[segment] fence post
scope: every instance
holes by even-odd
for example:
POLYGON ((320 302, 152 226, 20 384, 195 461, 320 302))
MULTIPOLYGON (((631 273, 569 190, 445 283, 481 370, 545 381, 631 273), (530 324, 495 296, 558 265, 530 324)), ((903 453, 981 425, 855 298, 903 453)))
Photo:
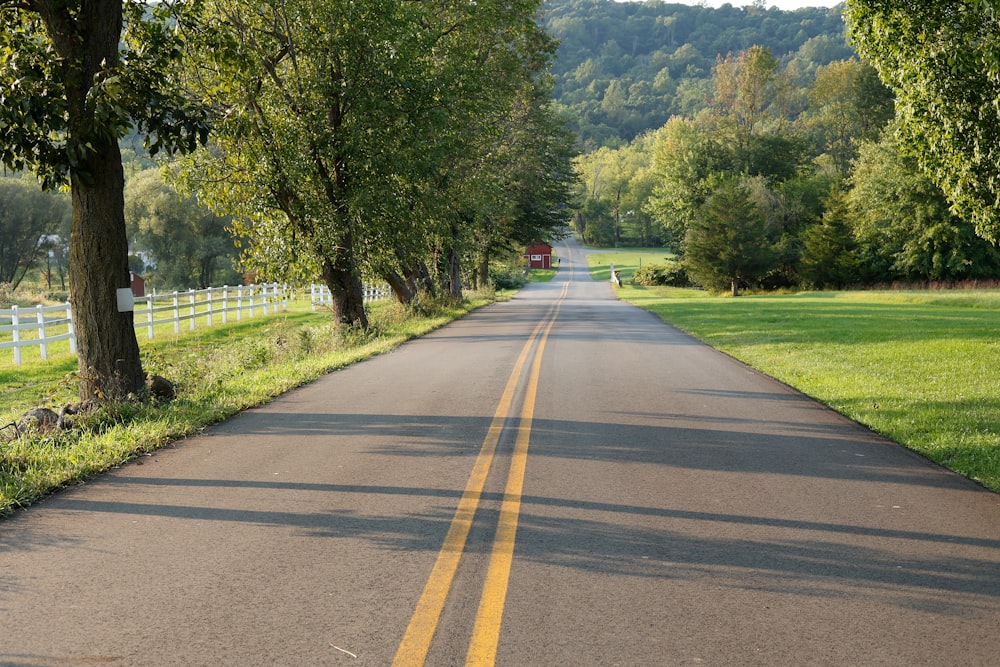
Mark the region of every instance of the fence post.
POLYGON ((14 347, 14 353, 15 365, 19 366, 22 364, 20 340, 20 322, 19 309, 17 305, 13 305, 11 309, 12 313, 12 328, 14 347))
POLYGON ((243 298, 243 292, 244 286, 240 284, 237 288, 237 304, 236 309, 237 315, 237 319, 239 322, 242 318, 243 298))
POLYGON ((191 331, 195 330, 196 310, 194 289, 189 289, 189 309, 190 319, 189 330, 191 331))
POLYGON ((147 317, 147 335, 149 340, 153 340, 154 336, 154 304, 155 290, 146 299, 147 309, 146 313, 147 317))
POLYGON ((173 318, 174 328, 175 334, 179 334, 180 321, 179 308, 179 293, 175 290, 173 293, 173 318))
POLYGON ((255 315, 255 297, 257 290, 257 285, 252 285, 248 286, 250 290, 249 299, 249 317, 253 318, 255 315))
POLYGON ((209 287, 207 294, 207 326, 210 327, 213 325, 213 292, 214 288, 209 287))
POLYGON ((76 344, 75 327, 73 319, 71 304, 67 301, 66 306, 66 317, 68 329, 70 352, 72 354, 77 354, 76 344))
POLYGON ((228 297, 228 286, 224 285, 222 289, 223 304, 222 309, 222 321, 225 325, 228 321, 228 312, 229 308, 228 297))
POLYGON ((42 305, 36 305, 36 318, 38 330, 38 335, 41 359, 43 360, 47 360, 47 346, 45 324, 45 317, 42 305))

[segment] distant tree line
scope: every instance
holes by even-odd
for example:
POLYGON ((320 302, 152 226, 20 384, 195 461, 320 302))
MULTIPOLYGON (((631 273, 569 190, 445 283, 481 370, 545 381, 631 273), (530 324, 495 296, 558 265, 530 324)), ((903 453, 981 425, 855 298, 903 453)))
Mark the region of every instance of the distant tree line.
POLYGON ((7 284, 11 290, 16 289, 30 272, 41 267, 42 278, 50 289, 64 290, 67 267, 67 239, 71 215, 69 197, 63 193, 49 193, 42 190, 34 178, 24 175, 0 175, 0 284, 7 284))

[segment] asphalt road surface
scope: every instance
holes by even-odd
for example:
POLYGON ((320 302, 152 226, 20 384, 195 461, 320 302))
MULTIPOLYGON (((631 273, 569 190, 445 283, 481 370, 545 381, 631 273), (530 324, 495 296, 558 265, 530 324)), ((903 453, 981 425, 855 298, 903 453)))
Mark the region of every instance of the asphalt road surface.
POLYGON ((338 372, 193 437, 0 521, 0 665, 507 665, 512 666, 653 665, 1000 665, 1000 503, 997 496, 953 475, 620 301, 609 284, 592 282, 577 246, 562 246, 559 275, 393 352, 338 372))

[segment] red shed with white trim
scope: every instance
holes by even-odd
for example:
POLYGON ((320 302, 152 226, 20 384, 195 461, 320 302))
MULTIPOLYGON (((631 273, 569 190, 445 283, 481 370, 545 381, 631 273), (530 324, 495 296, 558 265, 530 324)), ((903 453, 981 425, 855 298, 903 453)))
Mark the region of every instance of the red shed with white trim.
POLYGON ((550 244, 542 243, 536 243, 526 247, 524 257, 528 259, 529 267, 533 269, 547 269, 551 267, 552 247, 550 244))

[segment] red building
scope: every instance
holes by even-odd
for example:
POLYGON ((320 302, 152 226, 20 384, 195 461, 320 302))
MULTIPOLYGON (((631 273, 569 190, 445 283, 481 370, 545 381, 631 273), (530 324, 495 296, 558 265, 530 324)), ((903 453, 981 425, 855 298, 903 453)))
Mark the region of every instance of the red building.
POLYGON ((528 261, 530 269, 547 269, 551 267, 552 259, 552 245, 544 243, 536 243, 526 247, 524 256, 528 261))
POLYGON ((145 281, 143 277, 130 271, 131 289, 135 297, 141 297, 145 296, 145 281))

